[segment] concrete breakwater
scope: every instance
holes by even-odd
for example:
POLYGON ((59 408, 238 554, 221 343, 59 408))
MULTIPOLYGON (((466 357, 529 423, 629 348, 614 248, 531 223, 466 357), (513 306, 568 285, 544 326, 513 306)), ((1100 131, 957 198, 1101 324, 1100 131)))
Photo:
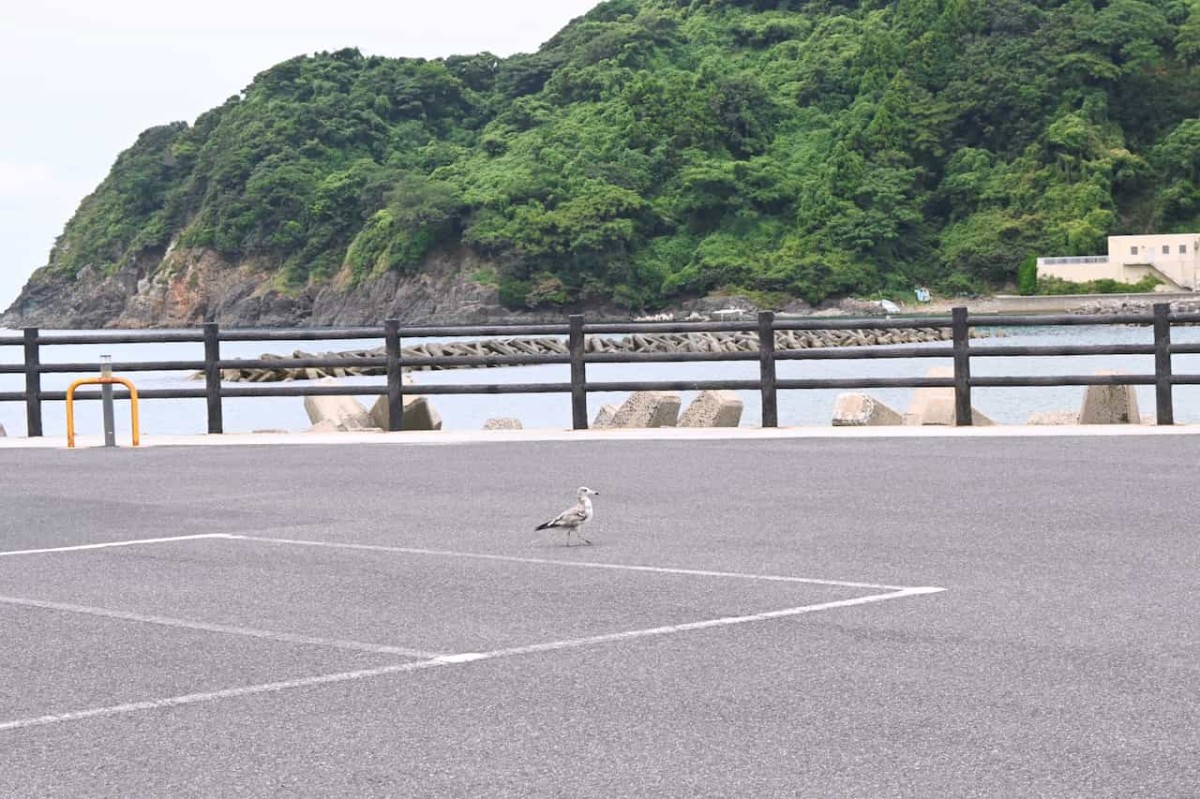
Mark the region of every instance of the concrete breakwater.
MULTIPOLYGON (((297 350, 290 356, 264 354, 261 360, 279 360, 279 365, 268 368, 224 369, 221 379, 232 382, 270 382, 319 379, 324 377, 377 376, 387 374, 384 365, 354 364, 357 359, 377 358, 386 354, 383 347, 351 351, 314 353, 297 350), (288 360, 341 357, 348 363, 334 367, 288 367, 288 360)), ((585 337, 585 351, 589 353, 691 353, 758 352, 758 335, 754 332, 731 333, 666 333, 631 334, 622 338, 585 337)), ((862 329, 776 332, 776 346, 778 350, 924 343, 951 340, 951 330, 936 328, 900 329, 862 329)), ((402 348, 403 357, 507 356, 568 355, 567 341, 558 338, 540 337, 418 344, 402 348)), ((453 365, 414 365, 404 367, 415 371, 467 368, 453 365)))

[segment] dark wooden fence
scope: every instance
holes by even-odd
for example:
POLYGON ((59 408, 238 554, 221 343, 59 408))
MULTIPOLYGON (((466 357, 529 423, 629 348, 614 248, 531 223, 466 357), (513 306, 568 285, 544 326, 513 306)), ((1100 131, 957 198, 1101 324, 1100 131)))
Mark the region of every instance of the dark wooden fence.
MULTIPOLYGON (((570 396, 574 429, 588 428, 587 394, 650 390, 746 390, 760 392, 763 427, 778 426, 777 392, 790 390, 946 387, 955 389, 957 424, 970 425, 972 388, 1111 385, 1154 385, 1159 426, 1174 424, 1173 385, 1200 384, 1200 375, 1173 375, 1172 354, 1200 354, 1200 344, 1172 344, 1172 326, 1200 323, 1200 314, 1172 313, 1168 304, 1157 304, 1149 314, 1024 316, 970 316, 965 308, 954 308, 952 316, 903 319, 781 318, 764 311, 753 321, 717 322, 586 323, 583 316, 571 316, 568 324, 439 327, 402 325, 391 319, 380 328, 276 329, 222 329, 211 323, 193 330, 60 333, 28 328, 19 335, 0 335, 0 346, 23 347, 23 364, 0 364, 0 373, 25 374, 24 392, 0 392, 0 400, 25 403, 28 436, 43 436, 42 403, 65 400, 65 391, 43 391, 40 376, 52 373, 94 374, 96 363, 42 363, 42 348, 67 345, 190 342, 203 343, 203 361, 113 362, 114 373, 198 370, 205 376, 203 387, 138 391, 140 399, 205 398, 207 405, 207 430, 213 434, 223 433, 222 403, 229 398, 340 395, 387 395, 392 429, 400 430, 403 408, 403 368, 442 365, 471 366, 570 364, 570 383, 421 385, 417 391, 423 395, 562 393, 570 396), (279 367, 281 360, 222 359, 221 343, 369 339, 384 339, 385 355, 349 359, 325 357, 287 359, 288 367, 386 366, 387 376, 383 384, 330 385, 222 385, 222 369, 279 367), (1082 356, 1091 355, 1154 355, 1154 374, 972 377, 971 361, 983 357, 1082 356), (759 352, 669 353, 587 353, 586 335, 649 333, 712 333, 749 331, 758 333, 759 352), (858 360, 950 357, 954 365, 953 377, 781 379, 776 375, 777 362, 791 360, 858 360), (1071 325, 1136 325, 1151 328, 1154 338, 1145 344, 1046 346, 1011 346, 998 339, 970 339, 973 327, 1067 326, 1071 325), (406 356, 400 351, 403 338, 552 336, 567 335, 569 355, 406 356), (587 365, 601 363, 734 362, 759 362, 758 380, 671 380, 600 382, 587 380, 587 365), (776 350, 774 332, 906 328, 951 329, 953 338, 948 344, 876 347, 840 347, 776 350)), ((129 396, 118 389, 116 398, 129 396)))

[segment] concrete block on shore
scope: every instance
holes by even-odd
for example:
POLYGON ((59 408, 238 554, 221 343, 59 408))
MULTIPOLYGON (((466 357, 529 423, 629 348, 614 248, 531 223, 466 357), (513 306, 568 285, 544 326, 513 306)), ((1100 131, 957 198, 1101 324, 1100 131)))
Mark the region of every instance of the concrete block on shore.
POLYGON ((602 404, 596 416, 591 425, 591 428, 601 428, 612 427, 619 406, 611 404, 602 404))
POLYGON ((484 424, 483 430, 519 430, 523 429, 523 425, 519 419, 507 417, 489 418, 484 424))
POLYGON ((6 437, 7 435, 6 431, 3 425, 1 423, 0 426, 0 437, 6 437))
POLYGON ((735 392, 726 390, 711 390, 701 392, 678 418, 678 427, 738 427, 743 413, 743 402, 735 392))
MULTIPOLYGON (((426 396, 403 394, 403 411, 401 431, 435 431, 442 429, 443 419, 426 396)), ((382 394, 373 404, 370 413, 372 424, 384 430, 390 430, 390 413, 388 397, 382 394)))
MULTIPOLYGON (((344 431, 369 429, 378 426, 373 424, 367 411, 354 396, 346 395, 342 396, 304 396, 304 406, 311 423, 315 426, 328 427, 323 423, 330 423, 335 429, 344 431)), ((324 385, 337 384, 336 380, 326 378, 318 382, 324 385)))
MULTIPOLYGON (((380 432, 378 427, 349 427, 342 425, 331 419, 322 419, 310 428, 306 429, 305 433, 346 433, 350 432, 361 433, 376 433, 380 432)), ((253 431, 257 433, 261 431, 253 431)))
MULTIPOLYGON (((1079 424, 1140 424, 1140 417, 1134 385, 1112 385, 1110 386, 1087 386, 1079 417, 1079 424)), ((1125 373, 1111 370, 1099 370, 1096 375, 1117 375, 1125 373)))
POLYGON ((1028 418, 1027 425, 1074 425, 1079 423, 1079 413, 1071 411, 1043 411, 1032 413, 1028 418))
POLYGON ((676 426, 681 402, 679 395, 674 392, 641 391, 633 393, 616 412, 611 426, 629 428, 653 428, 671 426, 676 426))
POLYGON ((904 419, 902 415, 878 400, 864 393, 843 393, 837 397, 832 420, 833 426, 875 426, 904 425, 904 419))
MULTIPOLYGON (((406 393, 403 394, 403 414, 401 431, 427 431, 440 430, 443 424, 441 416, 427 398, 423 395, 406 393)), ((390 414, 389 401, 387 395, 381 395, 374 402, 369 412, 372 424, 386 431, 390 429, 390 414)), ((415 385, 412 375, 406 372, 401 380, 405 386, 415 385)))
MULTIPOLYGON (((904 418, 904 424, 909 425, 954 426, 957 422, 955 396, 953 387, 919 388, 915 390, 904 418)), ((926 377, 954 377, 953 367, 933 367, 926 371, 926 377)), ((972 424, 976 426, 989 426, 995 423, 976 409, 972 408, 972 424)))

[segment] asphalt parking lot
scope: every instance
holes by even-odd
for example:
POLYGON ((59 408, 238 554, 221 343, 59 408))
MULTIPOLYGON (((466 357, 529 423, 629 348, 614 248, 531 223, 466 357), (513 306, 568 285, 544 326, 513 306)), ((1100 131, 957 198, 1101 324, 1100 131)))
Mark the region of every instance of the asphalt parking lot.
POLYGON ((1200 794, 1200 551, 1194 487, 1200 436, 1036 437, 551 441, 415 446, 170 447, 106 450, 1 449, 0 494, 0 797, 324 796, 387 797, 1194 797, 1200 794), (587 536, 597 545, 564 547, 561 533, 531 529, 570 504, 581 483, 601 491, 587 536))

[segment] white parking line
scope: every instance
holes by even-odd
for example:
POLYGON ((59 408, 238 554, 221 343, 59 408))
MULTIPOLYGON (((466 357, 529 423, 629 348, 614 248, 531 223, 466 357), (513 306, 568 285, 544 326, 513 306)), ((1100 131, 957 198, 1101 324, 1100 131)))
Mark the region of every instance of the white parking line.
POLYGON ((49 548, 12 551, 0 551, 0 557, 69 552, 103 549, 143 545, 207 539, 230 538, 227 534, 219 533, 215 534, 202 534, 182 536, 129 540, 49 548))
POLYGON ((514 647, 478 653, 464 653, 390 666, 268 683, 259 685, 110 706, 65 713, 0 722, 0 732, 110 716, 114 716, 248 696, 273 693, 328 684, 354 681, 438 667, 446 667, 517 656, 564 650, 650 637, 785 618, 805 614, 939 592, 946 589, 928 587, 902 589, 892 592, 742 616, 731 617, 514 647))
POLYGON ((762 574, 716 571, 585 561, 570 561, 468 552, 320 541, 274 538, 231 534, 224 537, 236 540, 250 541, 286 545, 444 557, 581 568, 601 569, 720 578, 734 578, 763 581, 781 582, 893 591, 912 590, 911 587, 858 582, 762 574))
POLYGON ((134 540, 21 551, 0 552, 0 557, 92 550, 205 539, 225 539, 287 545, 445 557, 569 567, 607 569, 649 573, 809 584, 888 591, 884 593, 765 612, 505 648, 489 651, 440 655, 411 649, 360 642, 327 639, 77 605, 22 598, 0 596, 1 604, 83 614, 173 627, 417 658, 421 660, 387 666, 242 687, 0 722, 0 732, 115 715, 119 715, 370 678, 426 669, 592 646, 658 636, 786 618, 805 614, 945 591, 938 587, 908 587, 788 576, 605 563, 567 561, 416 548, 272 538, 219 533, 134 540))
POLYGON ((437 653, 372 643, 308 636, 227 625, 202 622, 88 606, 0 595, 0 604, 87 615, 175 628, 187 629, 296 644, 309 645, 355 651, 427 659, 440 657, 437 653))
POLYGON ((455 663, 480 661, 527 654, 568 649, 640 638, 657 636, 785 618, 822 611, 880 602, 905 597, 938 593, 947 589, 932 587, 920 587, 904 589, 893 592, 747 615, 722 618, 572 639, 567 640, 501 649, 482 653, 465 653, 440 659, 455 663))
POLYGON ((362 679, 447 665, 440 660, 425 660, 370 669, 282 681, 238 688, 191 694, 173 697, 29 718, 0 723, 0 732, 108 716, 113 716, 195 704, 225 699, 270 693, 362 679))

